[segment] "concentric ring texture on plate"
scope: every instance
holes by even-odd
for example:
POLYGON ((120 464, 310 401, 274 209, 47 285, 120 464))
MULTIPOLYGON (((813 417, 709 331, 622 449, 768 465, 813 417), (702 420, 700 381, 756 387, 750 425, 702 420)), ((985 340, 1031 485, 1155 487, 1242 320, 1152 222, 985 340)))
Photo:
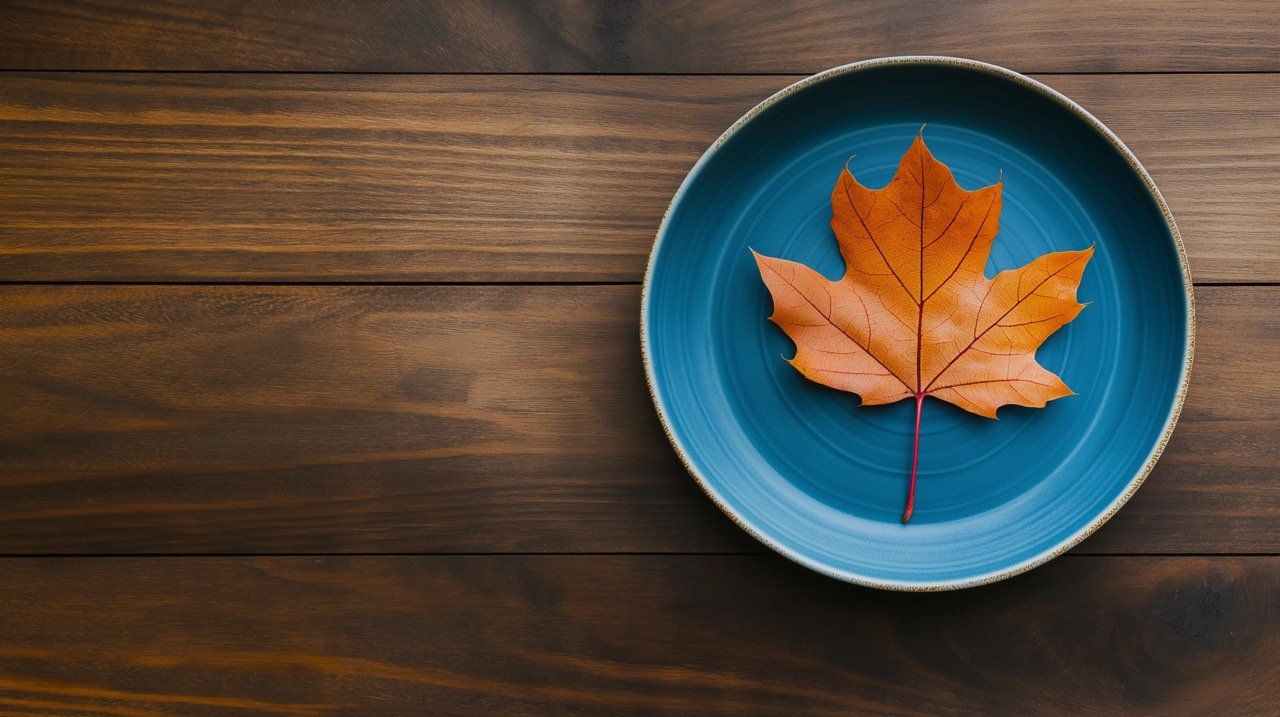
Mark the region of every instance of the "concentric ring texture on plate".
POLYGON ((970 63, 886 62, 838 72, 780 95, 708 153, 687 179, 660 230, 646 282, 643 328, 652 391, 667 430, 690 470, 722 509, 765 543, 813 569, 859 583, 902 590, 959 587, 1000 578, 1050 558, 1104 520, 1141 479, 1176 415, 1190 352, 1190 294, 1178 240, 1157 199, 1121 148, 1058 98, 1013 76, 970 63), (1004 208, 987 275, 1024 264, 1046 252, 1097 247, 1078 294, 1090 306, 1040 348, 1037 359, 1078 393, 1038 409, 1003 407, 997 421, 977 417, 930 397, 924 405, 916 515, 908 525, 900 522, 910 466, 914 403, 861 408, 857 397, 807 381, 784 360, 794 355, 794 344, 767 318, 773 306, 748 249, 808 264, 834 280, 844 272, 830 222, 830 193, 845 162, 858 180, 871 188, 883 187, 921 127, 930 148, 967 190, 1004 180, 1004 208))

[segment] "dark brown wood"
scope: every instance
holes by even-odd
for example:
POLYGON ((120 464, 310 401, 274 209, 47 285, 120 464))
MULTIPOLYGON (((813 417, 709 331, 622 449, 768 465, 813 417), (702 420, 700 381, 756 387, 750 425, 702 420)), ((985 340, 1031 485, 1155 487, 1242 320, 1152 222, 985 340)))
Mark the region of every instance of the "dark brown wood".
POLYGON ((321 1, 299 6, 284 0, 133 3, 122 0, 59 2, 6 2, 0 12, 0 69, 263 70, 442 72, 582 72, 779 73, 810 72, 863 58, 926 52, 974 57, 1032 71, 1280 70, 1280 38, 1275 31, 1275 12, 1267 3, 1238 0, 1203 3, 1151 0, 1133 2, 1026 0, 941 5, 920 0, 863 3, 817 0, 780 3, 700 2, 484 1, 418 3, 321 1))
MULTIPOLYGON (((210 287, 0 287, 0 397, 0 553, 102 552, 737 551, 760 549, 700 494, 665 442, 644 386, 637 335, 639 288, 631 286, 405 287, 210 287)), ((1280 552, 1280 481, 1276 481, 1280 428, 1280 287, 1201 287, 1197 370, 1185 414, 1163 460, 1130 506, 1081 549, 1091 552, 1280 552)))
POLYGON ((0 715, 713 714, 1280 715, 1280 286, 1201 286, 1195 378, 1183 418, 1161 463, 1127 508, 1073 553, 1005 583, 944 595, 884 594, 825 579, 768 552, 721 515, 695 487, 663 438, 642 382, 636 286, 336 286, 327 282, 637 282, 662 211, 694 159, 744 110, 804 74, 866 57, 927 52, 975 57, 1041 76, 1108 122, 1148 166, 1178 217, 1198 283, 1280 283, 1280 44, 1275 8, 1264 2, 1005 0, 947 5, 918 0, 785 2, 382 2, 19 0, 0 2, 0 285, 0 389, 0 557, 0 602, 0 715), (79 281, 230 283, 226 286, 66 286, 79 281), (496 72, 614 73, 610 76, 385 74, 496 72), (372 74, 271 74, 273 70, 372 74))
POLYGON ((638 346, 637 287, 10 287, 0 289, 0 454, 0 552, 119 551, 568 551, 754 547, 694 488, 665 442, 645 392, 638 346))
MULTIPOLYGON (((718 134, 743 112, 796 77, 482 77, 87 74, 0 74, 0 277, 13 280, 180 280, 435 281, 638 280, 661 215, 689 167, 718 134)), ((1059 76, 1044 78, 1107 121, 1149 166, 1181 224, 1197 281, 1279 281, 1280 273, 1280 204, 1272 200, 1280 179, 1280 158, 1272 151, 1280 124, 1280 75, 1213 75, 1205 76, 1059 76)))
POLYGON ((1280 712, 1280 558, 1063 558, 1008 583, 948 594, 888 594, 857 588, 807 572, 777 556, 671 556, 92 559, 59 558, 0 560, 0 709, 45 708, 60 714, 378 714, 489 715, 711 714, 1260 715, 1280 712))

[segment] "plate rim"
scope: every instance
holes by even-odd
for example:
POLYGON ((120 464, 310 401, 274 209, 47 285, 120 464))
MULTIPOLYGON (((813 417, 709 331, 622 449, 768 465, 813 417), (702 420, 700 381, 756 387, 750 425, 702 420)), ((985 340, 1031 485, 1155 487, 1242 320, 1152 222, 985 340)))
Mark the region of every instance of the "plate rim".
POLYGON ((833 67, 792 83, 767 97, 730 125, 702 154, 683 179, 663 214, 648 259, 641 292, 640 323, 641 352, 648 389, 665 434, 685 469, 716 506, 748 534, 777 553, 809 569, 846 582, 877 589, 913 592, 954 590, 984 585, 1019 575, 1062 555, 1098 530, 1131 498, 1149 475, 1166 446, 1182 410, 1188 389, 1194 354, 1195 324, 1194 289, 1184 245, 1169 207, 1147 170, 1120 138, 1091 113, 1059 91, 1028 76, 994 64, 960 57, 925 55, 906 55, 869 59, 833 67), (963 578, 916 581, 876 578, 832 566, 799 553, 765 533, 736 512, 691 462, 687 449, 673 430, 664 398, 656 380, 649 340, 649 320, 653 271, 674 209, 708 162, 730 138, 766 109, 805 88, 834 78, 893 65, 958 67, 991 75, 1039 93, 1086 122, 1122 156, 1142 182, 1159 209, 1168 229, 1180 264, 1187 307, 1183 364, 1177 389, 1160 436, 1145 461, 1116 498, 1092 520, 1055 545, 1014 565, 963 578))

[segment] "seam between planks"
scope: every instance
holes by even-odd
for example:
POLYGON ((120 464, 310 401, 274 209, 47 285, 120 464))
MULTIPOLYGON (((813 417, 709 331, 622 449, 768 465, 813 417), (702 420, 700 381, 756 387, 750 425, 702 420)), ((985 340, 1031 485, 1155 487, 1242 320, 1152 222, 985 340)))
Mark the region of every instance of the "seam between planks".
MULTIPOLYGON (((137 286, 212 287, 365 287, 517 287, 640 286, 643 282, 639 280, 502 281, 380 281, 339 280, 335 281, 255 280, 166 281, 162 280, 0 280, 0 286, 92 286, 123 287, 137 286)), ((1280 281, 1222 282, 1209 280, 1193 282, 1195 287, 1280 287, 1280 281)))
MULTIPOLYGON (((598 72, 582 71, 560 72, 496 72, 474 71, 369 71, 347 70, 256 70, 234 69, 147 69, 127 68, 117 69, 103 68, 85 69, 47 68, 0 68, 0 74, 50 73, 54 74, 130 74, 259 75, 366 76, 438 76, 489 77, 802 77, 818 73, 825 69, 778 72, 598 72)), ((1056 76, 1145 76, 1254 75, 1280 74, 1280 68, 1252 70, 1158 70, 1136 71, 1077 71, 1022 69, 1009 68, 1025 75, 1056 76)))

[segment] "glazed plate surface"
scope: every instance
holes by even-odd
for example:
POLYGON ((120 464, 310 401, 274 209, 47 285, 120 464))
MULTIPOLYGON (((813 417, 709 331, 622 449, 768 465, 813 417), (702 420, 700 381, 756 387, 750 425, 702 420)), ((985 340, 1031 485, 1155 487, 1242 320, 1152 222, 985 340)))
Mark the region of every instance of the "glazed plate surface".
POLYGON ((799 563, 841 579, 879 588, 919 590, 958 588, 997 580, 1039 565, 1078 543, 1108 519, 1142 483, 1172 430, 1189 378, 1194 323, 1191 286, 1178 233, 1154 184, 1119 140, 1086 112, 1047 87, 1004 69, 951 58, 891 58, 835 68, 781 91, 730 128, 690 171, 659 230, 645 282, 641 329, 650 387, 667 434, 696 481, 729 516, 767 545, 799 563), (1051 402, 1045 409, 1001 407, 998 420, 983 419, 932 398, 925 399, 915 515, 909 524, 899 522, 910 468, 914 402, 862 408, 856 396, 809 382, 786 362, 795 346, 768 318, 773 306, 748 249, 808 264, 834 280, 844 270, 829 223, 831 189, 845 163, 864 186, 882 188, 921 127, 930 148, 968 191, 1004 179, 1004 208, 986 276, 1024 264, 1047 252, 1097 247, 1078 292, 1087 309, 1043 344, 1037 360, 1079 394, 1051 402))

